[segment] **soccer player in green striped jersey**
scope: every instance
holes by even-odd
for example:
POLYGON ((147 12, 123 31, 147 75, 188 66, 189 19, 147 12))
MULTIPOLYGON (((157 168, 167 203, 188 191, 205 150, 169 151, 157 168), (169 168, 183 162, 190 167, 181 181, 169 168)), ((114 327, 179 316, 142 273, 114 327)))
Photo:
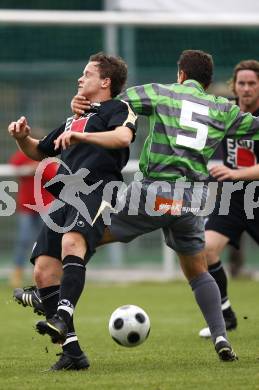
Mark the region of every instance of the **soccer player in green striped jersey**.
MULTIPOLYGON (((141 183, 131 183, 124 195, 125 207, 111 218, 111 225, 107 227, 106 233, 102 243, 114 241, 128 242, 140 235, 162 227, 167 245, 178 253, 182 269, 194 292, 195 297, 211 331, 211 337, 219 357, 223 360, 235 360, 236 356, 227 340, 225 324, 222 314, 219 290, 215 281, 207 271, 207 265, 204 253, 204 223, 202 217, 192 212, 189 200, 195 198, 193 190, 194 185, 200 184, 200 189, 207 189, 204 183, 208 178, 207 164, 219 144, 226 135, 239 139, 259 140, 259 120, 248 113, 242 113, 239 107, 230 103, 227 99, 215 96, 206 92, 212 80, 213 70, 213 62, 210 55, 198 50, 186 50, 181 54, 178 64, 178 79, 176 83, 166 85, 155 83, 129 88, 120 98, 127 101, 137 114, 146 116, 149 121, 149 134, 143 147, 140 159, 140 169, 144 176, 141 183), (162 211, 161 215, 154 215, 146 210, 162 211), (140 196, 133 196, 141 185, 140 196), (185 187, 186 182, 190 183, 190 188, 185 187), (186 188, 180 192, 181 184, 186 188), (138 203, 138 213, 134 214, 138 203)), ((82 114, 89 104, 78 96, 72 100, 72 108, 75 114, 82 114)), ((197 198, 203 199, 205 193, 201 190, 197 198)))
MULTIPOLYGON (((249 113, 242 113, 237 105, 233 105, 225 98, 215 96, 206 92, 212 80, 213 65, 211 57, 207 54, 196 50, 185 50, 179 58, 178 82, 169 85, 155 83, 138 86, 127 89, 125 93, 120 95, 120 99, 128 101, 137 114, 147 116, 149 121, 149 134, 143 147, 140 159, 140 169, 143 173, 145 178, 174 182, 179 180, 192 182, 208 180, 207 164, 221 141, 226 135, 237 138, 259 140, 258 120, 249 113), (203 70, 205 65, 208 69, 204 74, 203 70)), ((73 109, 75 113, 82 114, 87 104, 83 96, 77 95, 73 101, 73 109)))
POLYGON ((186 77, 188 70, 187 60, 192 51, 184 52, 179 62, 180 66, 178 77, 179 83, 169 85, 151 84, 130 88, 122 98, 130 103, 136 113, 140 115, 146 115, 149 119, 149 135, 144 145, 140 159, 140 168, 145 177, 158 180, 165 179, 171 182, 176 180, 201 181, 208 179, 207 163, 226 134, 235 138, 246 138, 259 139, 259 134, 254 131, 258 126, 258 122, 249 114, 242 114, 239 107, 230 103, 226 98, 216 97, 205 92, 211 81, 210 75, 201 75, 202 83, 197 81, 196 74, 199 75, 199 69, 194 66, 190 76, 186 77))

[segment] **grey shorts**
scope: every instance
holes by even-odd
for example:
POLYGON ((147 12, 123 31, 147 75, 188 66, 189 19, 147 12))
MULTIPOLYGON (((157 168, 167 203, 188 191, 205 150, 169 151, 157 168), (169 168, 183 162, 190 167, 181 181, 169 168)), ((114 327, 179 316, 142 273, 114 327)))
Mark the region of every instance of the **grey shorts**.
POLYGON ((144 182, 133 182, 127 188, 119 199, 119 203, 124 206, 119 212, 111 215, 111 225, 108 227, 113 236, 120 242, 128 242, 143 234, 162 228, 166 244, 180 254, 189 255, 193 255, 201 251, 205 247, 204 226, 204 217, 197 216, 190 212, 181 213, 177 213, 178 206, 182 203, 177 193, 158 191, 154 188, 148 189, 150 183, 144 182), (173 203, 175 212, 167 212, 161 215, 158 205, 170 204, 171 210, 173 203))

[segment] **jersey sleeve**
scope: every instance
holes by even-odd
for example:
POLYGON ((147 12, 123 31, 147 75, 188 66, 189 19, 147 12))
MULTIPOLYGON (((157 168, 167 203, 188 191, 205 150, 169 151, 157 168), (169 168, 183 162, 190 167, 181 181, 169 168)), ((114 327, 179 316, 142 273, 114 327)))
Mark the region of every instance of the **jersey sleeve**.
POLYGON ((156 84, 145 84, 147 85, 135 86, 137 87, 128 88, 124 93, 119 96, 120 99, 125 101, 129 103, 135 112, 140 115, 149 116, 153 114, 157 103, 158 97, 157 91, 156 84))
POLYGON ((233 105, 230 110, 228 114, 227 123, 227 130, 226 135, 233 138, 238 139, 246 139, 259 140, 259 117, 255 117, 249 112, 245 113, 241 112, 239 107, 237 105, 233 105))
POLYGON ((136 115, 128 103, 123 101, 117 101, 116 104, 117 107, 112 111, 112 114, 108 122, 108 130, 111 130, 117 128, 115 127, 123 126, 127 127, 131 129, 133 134, 133 142, 135 138, 137 123, 136 125, 137 117, 136 115))
POLYGON ((61 148, 55 150, 54 139, 55 141, 58 137, 58 136, 62 134, 65 128, 65 122, 63 125, 49 133, 47 136, 40 140, 38 145, 38 149, 47 156, 49 157, 53 157, 59 155, 61 152, 61 148))

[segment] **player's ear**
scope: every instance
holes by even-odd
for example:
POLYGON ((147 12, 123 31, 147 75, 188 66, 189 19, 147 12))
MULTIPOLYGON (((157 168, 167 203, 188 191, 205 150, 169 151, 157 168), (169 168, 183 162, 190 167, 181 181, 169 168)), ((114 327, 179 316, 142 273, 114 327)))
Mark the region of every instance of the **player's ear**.
POLYGON ((182 70, 178 70, 178 74, 177 77, 178 75, 177 79, 178 83, 182 84, 184 81, 188 79, 187 74, 182 70))
POLYGON ((102 87, 105 88, 109 88, 111 85, 111 79, 109 78, 104 78, 102 81, 102 87))

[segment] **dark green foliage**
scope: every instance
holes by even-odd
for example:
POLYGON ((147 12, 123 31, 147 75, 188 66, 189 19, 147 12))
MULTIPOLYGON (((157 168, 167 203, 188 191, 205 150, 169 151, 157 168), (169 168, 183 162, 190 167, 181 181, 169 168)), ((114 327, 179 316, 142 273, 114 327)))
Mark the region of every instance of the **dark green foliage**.
POLYGON ((74 1, 68 0, 32 0, 1 0, 0 4, 0 8, 13 9, 34 9, 41 10, 39 9, 50 10, 89 10, 93 11, 96 10, 102 10, 103 0, 72 0, 74 1))

